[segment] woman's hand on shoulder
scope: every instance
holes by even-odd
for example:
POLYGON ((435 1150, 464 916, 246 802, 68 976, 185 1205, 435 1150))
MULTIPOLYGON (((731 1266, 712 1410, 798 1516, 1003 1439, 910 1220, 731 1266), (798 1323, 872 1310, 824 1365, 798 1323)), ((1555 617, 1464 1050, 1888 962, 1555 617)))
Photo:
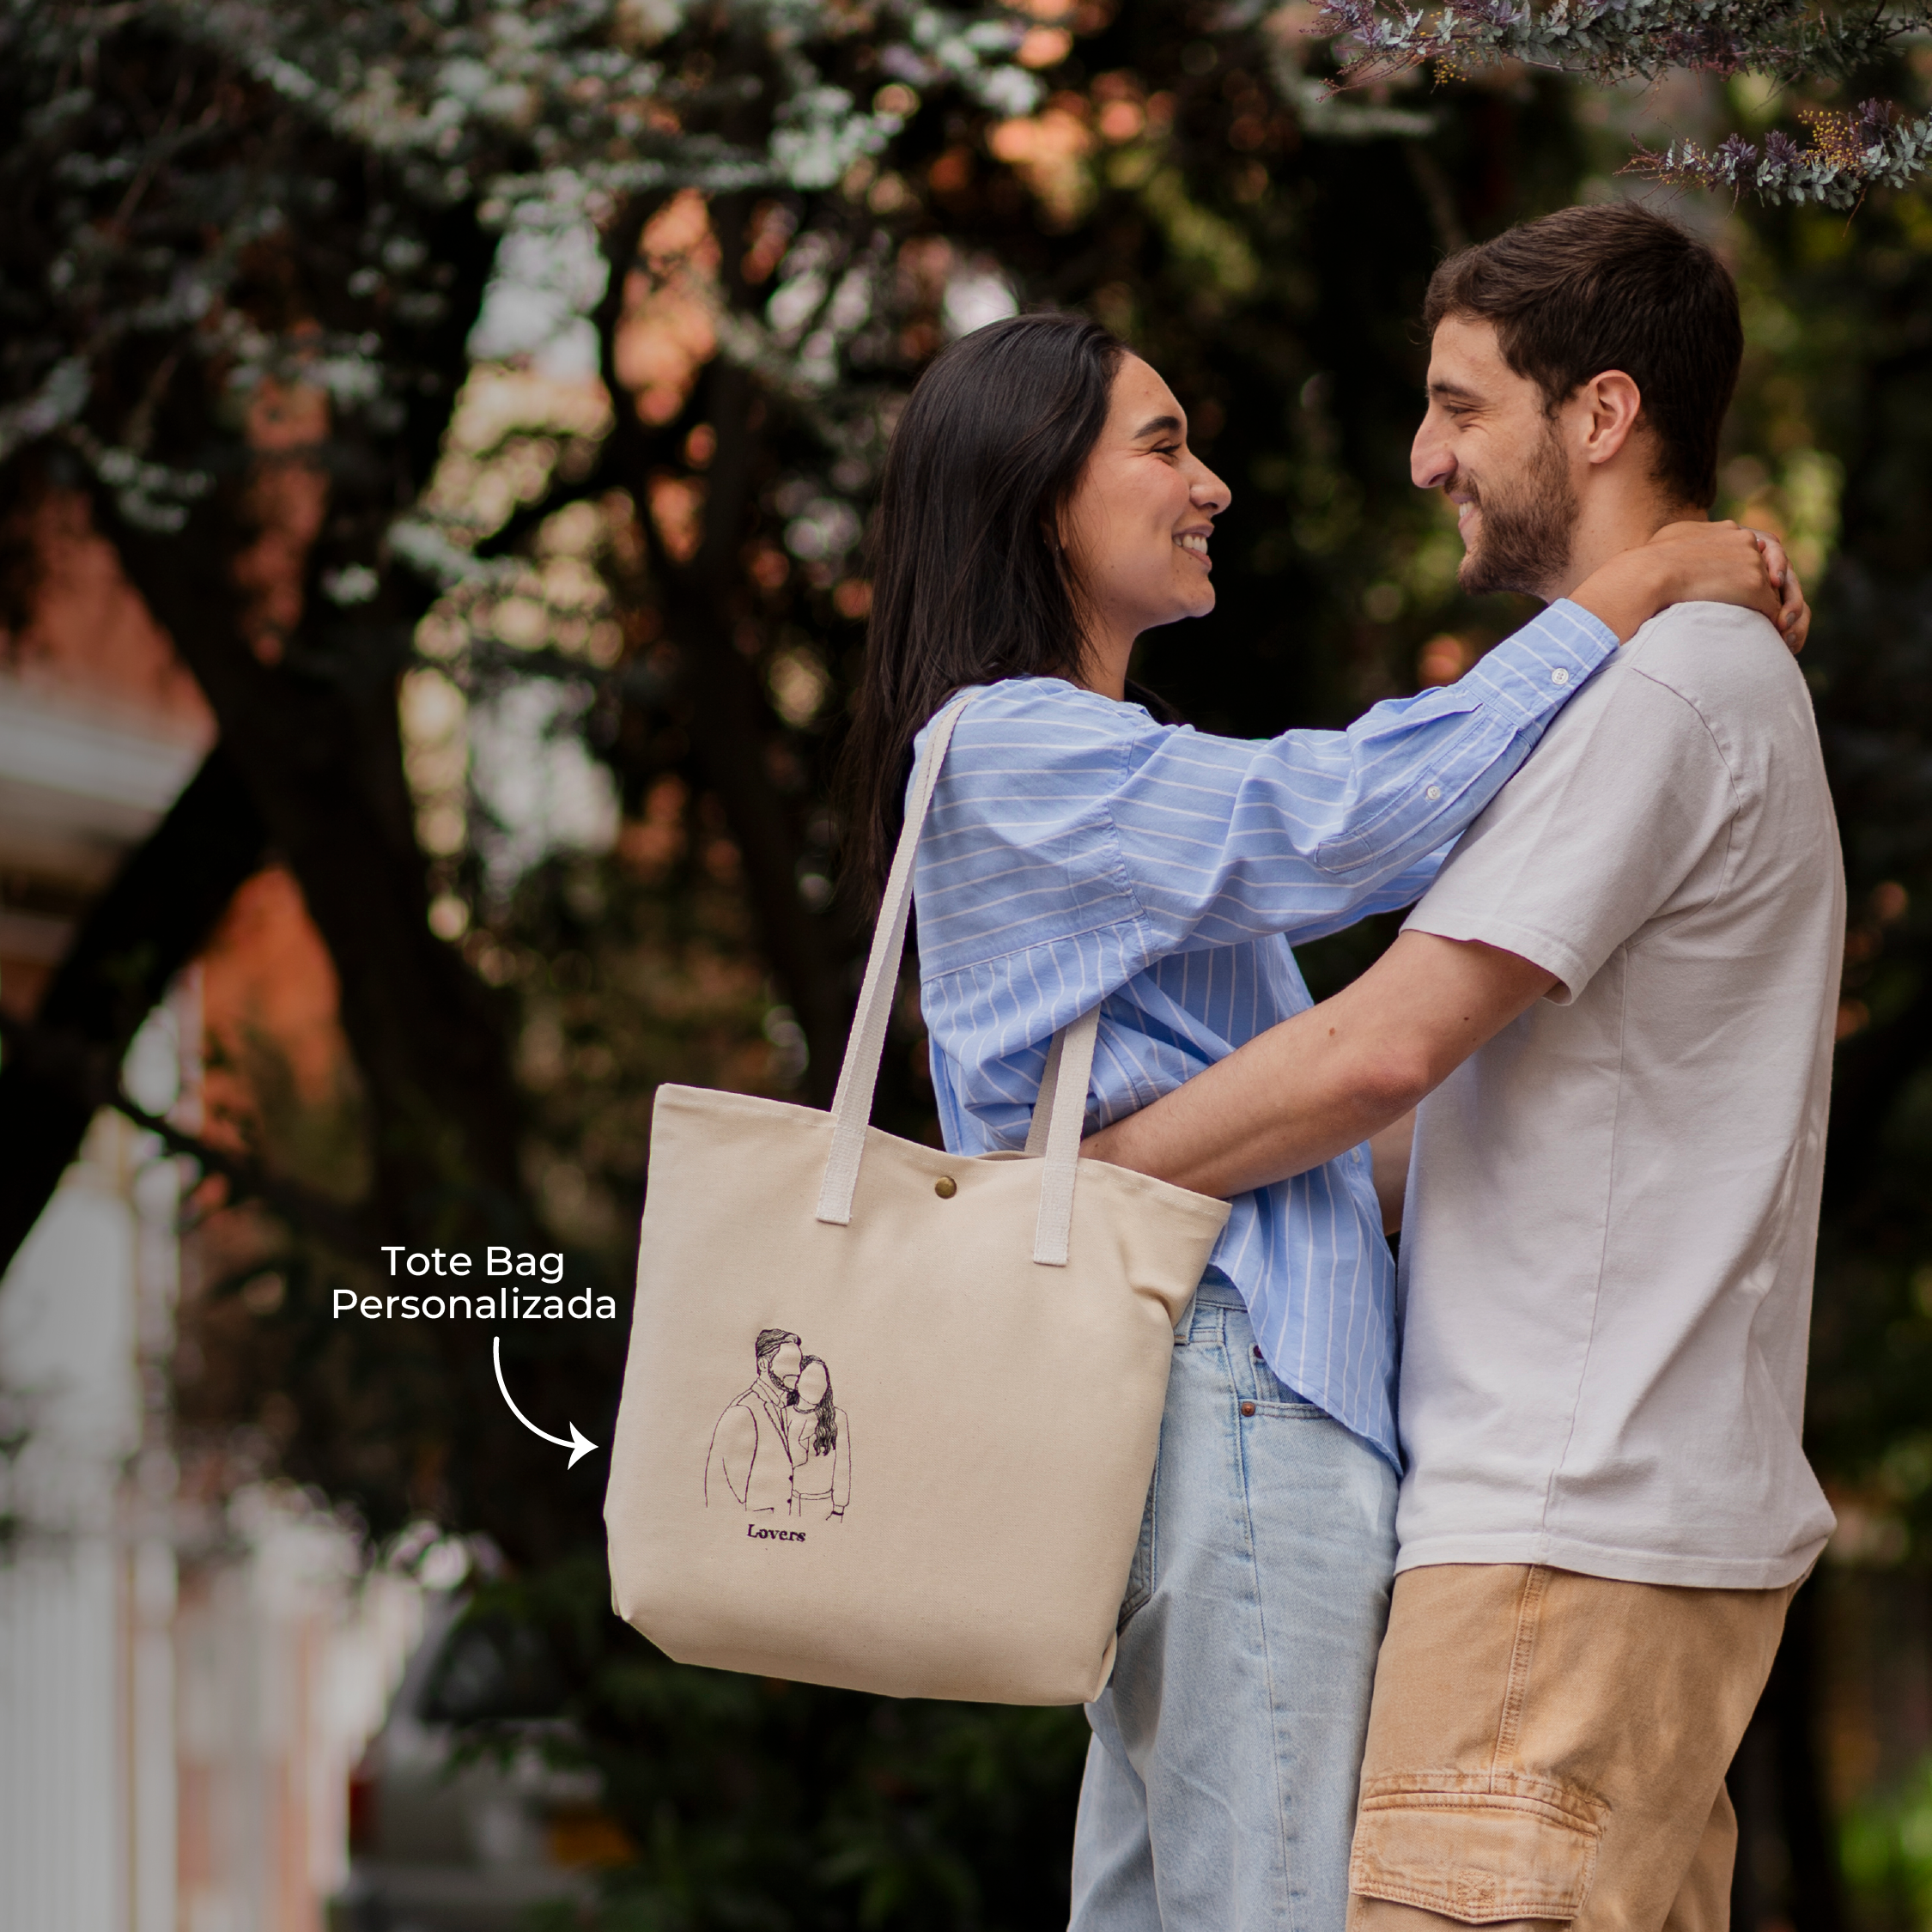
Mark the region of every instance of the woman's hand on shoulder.
POLYGON ((1811 612, 1796 572, 1781 540, 1776 535, 1732 522, 1688 521, 1663 526, 1644 548, 1662 553, 1680 586, 1671 601, 1713 601, 1757 610, 1771 618, 1794 653, 1801 652, 1808 635, 1811 612), (1756 561, 1742 553, 1739 539, 1750 544, 1756 561))
POLYGON ((1593 611, 1626 643, 1644 622, 1674 603, 1692 601, 1718 602, 1757 611, 1774 623, 1794 653, 1804 647, 1811 616, 1798 579, 1781 544, 1775 537, 1729 522, 1685 521, 1663 526, 1645 544, 1626 550, 1599 569, 1571 594, 1571 600, 1593 611))

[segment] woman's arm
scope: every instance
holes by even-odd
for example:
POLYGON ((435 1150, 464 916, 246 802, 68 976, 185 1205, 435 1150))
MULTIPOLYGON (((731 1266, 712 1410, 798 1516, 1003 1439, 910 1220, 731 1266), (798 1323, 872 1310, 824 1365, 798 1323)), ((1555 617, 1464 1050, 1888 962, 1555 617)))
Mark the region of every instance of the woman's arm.
POLYGON ((921 846, 917 883, 922 970, 927 980, 1103 930, 1111 935, 1100 977, 1060 978, 1042 1006, 1015 1016, 985 1015, 976 1052, 994 1059, 1034 1045, 1160 957, 1281 933, 1297 941, 1412 898, 1427 884, 1427 861, 1461 835, 1529 755, 1553 717, 1643 622, 1678 598, 1776 605, 1765 558, 1747 532, 1692 525, 1607 566, 1580 588, 1605 614, 1563 598, 1494 648, 1457 683, 1376 705, 1343 732, 1291 730, 1267 741, 1236 740, 1156 724, 1143 711, 1049 677, 1012 680, 984 690, 965 711, 921 846))
POLYGON ((1497 647, 1456 683, 1377 705, 1343 731, 1290 730, 1269 740, 1240 740, 1155 724, 1143 711, 1052 678, 1013 679, 985 690, 963 711, 920 843, 916 882, 921 973, 927 983, 1001 958, 1104 932, 1105 964, 1074 978, 1056 970, 1037 1007, 972 1014, 975 1056, 997 1058, 1036 1044, 1157 959, 1280 933, 1293 939, 1359 919, 1397 878, 1457 837, 1523 762, 1555 714, 1617 651, 1616 635, 1592 615, 1561 600, 1497 647))

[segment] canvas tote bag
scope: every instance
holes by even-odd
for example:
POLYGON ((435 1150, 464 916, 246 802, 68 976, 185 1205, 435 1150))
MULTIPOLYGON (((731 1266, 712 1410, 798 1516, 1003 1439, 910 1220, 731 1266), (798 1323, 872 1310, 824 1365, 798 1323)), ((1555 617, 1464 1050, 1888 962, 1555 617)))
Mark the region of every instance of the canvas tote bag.
POLYGON ((605 1508, 615 1608, 675 1661, 886 1694, 1048 1704, 1091 1700, 1109 1676, 1117 1621, 1157 1451, 1173 1334, 1230 1211, 1227 1205, 1121 1169, 1078 1160, 1098 1009, 1054 1040, 1026 1152, 965 1157, 895 1138, 867 1124, 906 933, 915 848, 962 701, 939 717, 922 759, 884 896, 850 1043, 830 1113, 749 1096, 667 1084, 656 1096, 633 1324, 605 1508))

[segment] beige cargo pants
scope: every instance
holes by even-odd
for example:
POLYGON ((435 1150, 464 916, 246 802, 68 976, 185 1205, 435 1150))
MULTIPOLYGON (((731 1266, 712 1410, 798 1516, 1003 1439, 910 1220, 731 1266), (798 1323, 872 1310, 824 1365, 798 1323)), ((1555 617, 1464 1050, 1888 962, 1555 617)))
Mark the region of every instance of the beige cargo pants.
POLYGON ((1795 1585, 1776 1589, 1700 1589, 1617 1582, 1536 1565, 1428 1566, 1398 1577, 1374 1690, 1352 1863, 1348 1932, 1449 1932, 1443 1922, 1546 1932, 1549 1921, 1571 1923, 1581 1932, 1723 1932, 1737 1829, 1722 1778, 1767 1678, 1795 1585))

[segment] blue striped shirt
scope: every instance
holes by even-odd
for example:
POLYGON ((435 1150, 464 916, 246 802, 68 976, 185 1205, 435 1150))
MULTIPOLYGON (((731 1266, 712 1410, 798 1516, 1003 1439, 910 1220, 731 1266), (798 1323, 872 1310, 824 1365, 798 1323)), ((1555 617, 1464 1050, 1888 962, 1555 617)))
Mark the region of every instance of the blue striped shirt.
MULTIPOLYGON (((1419 896, 1452 843, 1527 757, 1555 713, 1617 647, 1613 634, 1579 606, 1558 601, 1453 685, 1378 704, 1344 732, 1291 731, 1268 741, 1233 740, 1155 723, 1145 710, 1049 677, 1012 679, 981 689, 958 725, 919 848, 914 882, 922 1006, 945 1146, 974 1154, 1024 1145, 1053 1033, 1103 1001, 1088 1112, 1089 1132, 1149 1103, 1311 1001, 1290 948, 1419 896)), ((1212 1261, 1243 1294, 1259 1344, 1278 1376, 1399 1463, 1394 1413, 1394 1277, 1364 1147, 1315 1170, 1237 1198, 1212 1261)))

